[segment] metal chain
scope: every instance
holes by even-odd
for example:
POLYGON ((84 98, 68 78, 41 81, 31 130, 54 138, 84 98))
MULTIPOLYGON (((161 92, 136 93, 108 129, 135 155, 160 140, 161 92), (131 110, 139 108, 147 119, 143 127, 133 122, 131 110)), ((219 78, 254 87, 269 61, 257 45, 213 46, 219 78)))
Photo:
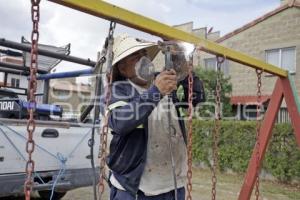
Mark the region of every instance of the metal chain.
POLYGON ((100 107, 100 97, 102 93, 101 88, 102 90, 102 82, 101 78, 102 74, 102 70, 103 66, 106 61, 106 53, 107 51, 105 46, 102 51, 98 56, 98 60, 96 64, 94 69, 95 69, 94 73, 96 74, 95 87, 94 107, 94 111, 93 115, 94 115, 93 121, 93 125, 91 137, 88 142, 88 146, 90 147, 91 163, 91 165, 93 173, 93 180, 92 178, 93 184, 93 190, 94 200, 97 200, 97 194, 96 175, 95 166, 94 155, 95 135, 95 126, 98 121, 99 123, 100 107))
POLYGON ((213 157, 212 176, 212 200, 216 200, 216 194, 217 176, 216 176, 218 164, 218 147, 221 125, 220 127, 221 113, 221 89, 222 91, 221 84, 221 66, 225 59, 225 58, 221 56, 216 56, 217 62, 217 69, 216 86, 215 101, 216 105, 215 118, 214 124, 213 139, 213 157))
POLYGON ((188 144, 187 148, 188 158, 188 163, 187 180, 188 178, 187 187, 187 195, 186 199, 188 200, 192 200, 192 195, 191 197, 192 189, 192 145, 193 141, 192 134, 192 124, 193 110, 193 106, 192 102, 193 98, 193 75, 192 73, 193 69, 193 65, 191 60, 189 63, 189 64, 188 87, 188 106, 189 104, 188 111, 188 144))
POLYGON ((113 40, 113 36, 116 25, 115 21, 110 23, 109 33, 106 42, 105 46, 107 47, 107 51, 108 57, 107 62, 108 60, 107 66, 107 70, 108 84, 105 96, 105 108, 104 121, 101 133, 102 133, 100 139, 101 139, 100 144, 100 148, 101 148, 99 153, 100 161, 100 167, 99 188, 99 199, 101 200, 105 188, 104 184, 105 172, 106 159, 107 141, 108 133, 109 129, 108 124, 108 117, 109 113, 105 111, 109 110, 108 109, 108 105, 111 97, 111 91, 113 74, 112 67, 113 54, 112 50, 113 40))
POLYGON ((261 113, 261 88, 262 84, 261 80, 261 76, 263 72, 263 71, 257 69, 256 71, 257 79, 257 110, 256 128, 256 169, 257 173, 256 174, 255 193, 256 200, 258 200, 260 195, 259 186, 260 182, 259 177, 260 169, 259 165, 260 161, 260 143, 259 138, 261 123, 260 117, 261 113))
POLYGON ((26 144, 26 151, 28 154, 28 159, 26 163, 26 175, 27 177, 24 186, 24 191, 26 200, 30 200, 30 196, 33 184, 32 174, 34 171, 35 163, 31 156, 34 151, 35 145, 33 138, 33 134, 35 130, 36 126, 34 118, 34 114, 36 105, 35 95, 37 87, 36 75, 38 67, 38 48, 39 32, 38 28, 40 17, 39 6, 40 0, 31 0, 32 5, 31 10, 33 26, 31 37, 32 44, 31 45, 31 55, 30 74, 30 78, 28 86, 29 94, 28 98, 29 104, 28 108, 29 118, 27 122, 27 128, 28 136, 26 144))
POLYGON ((108 38, 111 39, 113 38, 114 32, 116 26, 116 22, 111 21, 110 24, 109 33, 108 34, 108 38))
MULTIPOLYGON (((99 198, 100 200, 105 188, 104 183, 105 171, 105 167, 106 161, 105 163, 106 157, 107 144, 108 128, 109 130, 108 123, 108 114, 105 114, 104 119, 104 124, 102 128, 101 141, 101 148, 99 158, 100 156, 100 169, 99 188, 99 192, 100 190, 99 198)), ((105 100, 106 108, 108 105, 109 100, 110 102, 111 92, 111 86, 112 82, 110 81, 107 88, 105 100)), ((112 80, 112 72, 109 77, 110 80, 112 80)))

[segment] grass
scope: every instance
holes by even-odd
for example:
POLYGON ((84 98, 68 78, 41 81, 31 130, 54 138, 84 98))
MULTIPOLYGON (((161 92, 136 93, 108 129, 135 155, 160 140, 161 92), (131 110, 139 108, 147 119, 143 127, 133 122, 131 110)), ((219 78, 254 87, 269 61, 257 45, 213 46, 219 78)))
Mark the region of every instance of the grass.
MULTIPOLYGON (((261 181, 260 188, 261 199, 266 200, 300 200, 300 185, 291 186, 269 181, 261 181)), ((237 199, 243 182, 243 176, 238 175, 226 174, 218 174, 217 197, 218 200, 226 200, 237 199)), ((194 169, 193 172, 193 198, 196 200, 207 200, 211 199, 211 186, 210 171, 204 170, 194 169)), ((251 199, 255 199, 253 194, 251 199)))

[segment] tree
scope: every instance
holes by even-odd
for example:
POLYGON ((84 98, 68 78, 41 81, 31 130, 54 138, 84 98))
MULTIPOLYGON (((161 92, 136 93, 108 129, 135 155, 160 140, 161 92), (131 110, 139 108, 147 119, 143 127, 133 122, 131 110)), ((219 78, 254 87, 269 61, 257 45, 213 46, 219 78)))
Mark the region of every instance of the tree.
MULTIPOLYGON (((200 106, 200 111, 201 117, 213 117, 214 115, 214 106, 211 106, 214 104, 215 100, 216 83, 217 73, 215 70, 210 70, 204 69, 204 68, 200 66, 196 68, 195 72, 199 78, 203 81, 206 95, 206 103, 200 106)), ((223 117, 227 117, 232 116, 232 107, 230 103, 230 97, 232 90, 232 86, 230 82, 230 77, 225 77, 223 73, 221 73, 221 100, 222 106, 221 110, 222 114, 223 117)))

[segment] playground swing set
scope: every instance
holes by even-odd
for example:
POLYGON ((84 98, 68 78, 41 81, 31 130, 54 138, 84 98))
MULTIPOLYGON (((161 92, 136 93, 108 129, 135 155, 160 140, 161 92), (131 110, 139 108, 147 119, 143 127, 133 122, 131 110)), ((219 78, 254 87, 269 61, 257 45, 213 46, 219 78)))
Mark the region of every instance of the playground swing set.
MULTIPOLYGON (((97 17, 111 21, 111 25, 107 42, 107 58, 112 57, 113 31, 116 23, 120 24, 151 34, 170 40, 181 41, 194 44, 198 50, 213 54, 217 56, 217 71, 216 102, 216 108, 215 127, 213 133, 213 154, 212 199, 216 199, 216 188, 217 180, 216 173, 217 169, 218 147, 218 139, 220 132, 220 127, 221 113, 220 109, 221 101, 220 96, 221 88, 220 77, 221 65, 225 58, 255 69, 257 77, 257 116, 256 141, 244 180, 243 184, 238 197, 239 200, 249 200, 253 189, 255 186, 255 197, 259 200, 259 174, 264 156, 270 139, 272 135, 272 130, 281 104, 284 96, 285 99, 298 146, 300 147, 300 103, 296 89, 287 71, 244 54, 191 34, 174 28, 151 19, 108 3, 104 1, 94 0, 48 0, 97 17), (263 120, 259 120, 261 109, 261 76, 264 71, 278 77, 266 112, 264 116, 263 120)), ((40 0, 31 0, 32 4, 32 15, 33 29, 31 39, 31 58, 29 86, 29 99, 28 110, 30 115, 27 124, 28 138, 26 146, 26 150, 28 154, 28 160, 26 166, 27 177, 24 188, 26 200, 30 200, 30 195, 33 183, 32 174, 34 171, 34 162, 32 158, 35 144, 33 138, 35 127, 34 112, 36 103, 35 100, 35 95, 37 84, 37 79, 36 75, 38 68, 37 57, 38 59, 38 47, 39 33, 38 26, 40 14, 39 9, 40 0)), ((190 65, 189 70, 189 107, 188 112, 189 116, 188 125, 188 169, 187 176, 188 178, 186 199, 191 200, 192 184, 192 107, 191 103, 192 97, 192 68, 190 65)), ((99 200, 104 190, 104 170, 101 170, 105 164, 105 156, 108 127, 107 124, 103 126, 101 138, 101 156, 99 184, 99 200)), ((108 59, 107 68, 107 72, 108 77, 112 75, 110 66, 112 59, 108 59)), ((110 98, 109 88, 106 94, 106 99, 110 98)))

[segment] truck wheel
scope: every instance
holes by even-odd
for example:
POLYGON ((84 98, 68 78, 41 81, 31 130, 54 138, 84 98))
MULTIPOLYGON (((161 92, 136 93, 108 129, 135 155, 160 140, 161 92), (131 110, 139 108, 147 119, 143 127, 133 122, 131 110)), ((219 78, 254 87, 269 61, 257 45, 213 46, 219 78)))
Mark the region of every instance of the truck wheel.
MULTIPOLYGON (((45 190, 41 191, 38 191, 40 197, 45 200, 49 200, 51 196, 51 191, 49 190, 45 190)), ((52 200, 59 200, 68 192, 58 192, 54 191, 52 200)))

